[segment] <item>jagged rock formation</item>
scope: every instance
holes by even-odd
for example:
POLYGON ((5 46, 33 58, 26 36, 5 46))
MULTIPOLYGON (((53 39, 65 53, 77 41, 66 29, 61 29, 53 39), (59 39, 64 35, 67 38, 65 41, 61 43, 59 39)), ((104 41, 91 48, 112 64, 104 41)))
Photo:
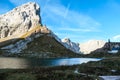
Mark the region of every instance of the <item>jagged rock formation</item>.
POLYGON ((76 53, 80 53, 80 49, 79 44, 72 42, 71 41, 69 38, 65 38, 61 40, 63 41, 62 42, 64 43, 64 46, 67 46, 65 47, 71 50, 76 53))
POLYGON ((0 51, 7 53, 7 55, 11 55, 14 54, 18 55, 18 54, 22 56, 26 56, 26 54, 30 56, 45 57, 67 57, 74 56, 74 57, 78 54, 75 54, 74 50, 71 50, 71 48, 66 47, 62 41, 51 31, 45 26, 42 26, 41 20, 40 17, 40 8, 37 3, 32 2, 30 2, 14 9, 6 14, 0 15, 0 51), (19 54, 20 53, 22 54, 19 54))
POLYGON ((41 23, 40 14, 40 9, 39 5, 33 2, 28 2, 30 3, 24 4, 23 5, 16 8, 5 14, 1 15, 0 16, 0 47, 4 47, 1 49, 7 49, 7 50, 9 49, 11 53, 15 53, 18 52, 18 53, 25 48, 27 43, 33 40, 33 39, 36 35, 32 37, 32 39, 28 37, 31 36, 33 34, 40 32, 42 32, 46 30, 44 29, 49 30, 45 27, 40 27, 41 23), (24 41, 22 40, 25 39, 24 41))
POLYGON ((94 51, 103 47, 105 47, 103 46, 107 43, 105 41, 99 40, 89 40, 88 42, 82 43, 80 45, 80 51, 84 54, 88 54, 94 51))
POLYGON ((16 8, 9 12, 5 14, 1 15, 0 16, 0 38, 4 38, 10 36, 13 38, 16 38, 22 34, 20 33, 24 33, 30 30, 34 27, 38 25, 39 24, 41 24, 41 20, 39 15, 40 13, 40 9, 39 5, 35 3, 30 2, 28 3, 16 8))

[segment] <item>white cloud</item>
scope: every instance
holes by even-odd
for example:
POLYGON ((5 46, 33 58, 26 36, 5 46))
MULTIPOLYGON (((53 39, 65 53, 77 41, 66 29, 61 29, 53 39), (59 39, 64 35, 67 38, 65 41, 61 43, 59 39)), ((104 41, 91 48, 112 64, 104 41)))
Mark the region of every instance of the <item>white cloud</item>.
POLYGON ((72 4, 68 3, 64 16, 65 19, 67 15, 70 7, 71 5, 72 4))
POLYGON ((120 35, 117 35, 113 37, 113 40, 119 40, 120 42, 120 35))
POLYGON ((56 4, 52 5, 49 5, 51 4, 46 5, 44 12, 44 14, 42 16, 43 23, 45 23, 53 32, 57 33, 57 35, 61 38, 68 37, 72 40, 78 42, 78 41, 82 41, 82 39, 84 39, 89 38, 84 36, 86 35, 82 36, 84 35, 80 33, 93 32, 100 32, 99 26, 100 26, 102 25, 91 17, 87 15, 85 15, 81 13, 76 11, 70 10, 70 6, 71 6, 69 2, 66 8, 65 6, 64 6, 59 3, 56 4))
POLYGON ((59 30, 62 30, 75 32, 91 32, 91 30, 89 29, 82 29, 74 28, 70 28, 64 27, 66 28, 59 28, 59 30))
POLYGON ((72 40, 70 41, 78 42, 78 43, 84 40, 81 40, 86 37, 83 35, 75 34, 77 35, 71 34, 73 33, 69 33, 65 32, 67 33, 55 33, 58 37, 62 39, 65 38, 70 38, 72 40))
MULTIPOLYGON (((75 38, 79 38, 77 37, 82 38, 85 37, 83 35, 81 36, 78 34, 75 35, 71 33, 56 33, 58 32, 54 33, 57 35, 61 35, 61 36, 65 35, 65 37, 72 38, 70 37, 75 38)), ((62 38, 64 38, 63 36, 62 38)))
POLYGON ((92 18, 91 17, 80 13, 72 10, 69 10, 70 5, 69 2, 67 7, 65 7, 62 5, 61 4, 49 5, 46 6, 46 11, 45 11, 43 16, 42 16, 44 20, 49 19, 45 22, 49 22, 49 21, 54 23, 53 27, 54 26, 55 27, 60 26, 62 28, 68 27, 72 29, 72 27, 74 31, 75 29, 73 28, 77 28, 78 30, 78 27, 80 31, 84 31, 85 28, 86 30, 85 31, 99 31, 99 29, 98 29, 101 24, 100 23, 96 21, 92 18))

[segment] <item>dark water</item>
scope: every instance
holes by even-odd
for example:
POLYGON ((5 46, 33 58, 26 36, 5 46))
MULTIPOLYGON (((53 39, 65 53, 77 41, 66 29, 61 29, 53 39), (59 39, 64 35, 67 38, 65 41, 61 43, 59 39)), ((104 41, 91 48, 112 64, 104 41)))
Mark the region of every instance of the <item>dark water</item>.
POLYGON ((47 66, 54 66, 69 65, 73 65, 78 64, 85 63, 89 61, 98 61, 102 59, 92 58, 50 58, 42 59, 38 59, 30 58, 32 59, 28 58, 29 59, 24 58, 20 58, 6 57, 0 57, 0 68, 25 68, 32 67, 47 66))

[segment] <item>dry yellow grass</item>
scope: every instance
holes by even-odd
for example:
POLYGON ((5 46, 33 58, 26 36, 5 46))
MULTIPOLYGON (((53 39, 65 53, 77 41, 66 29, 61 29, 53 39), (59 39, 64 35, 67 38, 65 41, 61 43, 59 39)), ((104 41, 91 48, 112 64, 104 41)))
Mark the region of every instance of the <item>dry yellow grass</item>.
POLYGON ((31 30, 25 33, 21 36, 19 37, 21 38, 25 38, 31 35, 31 34, 36 32, 36 31, 41 29, 41 26, 37 26, 35 27, 31 30))
POLYGON ((0 42, 6 41, 11 39, 20 38, 25 38, 29 36, 33 33, 41 29, 41 26, 39 25, 33 28, 33 29, 29 31, 24 33, 23 35, 19 36, 19 33, 17 36, 17 34, 13 36, 10 36, 0 39, 0 42))
POLYGON ((30 30, 29 31, 22 34, 23 35, 18 34, 10 36, 0 39, 0 47, 2 47, 6 45, 13 44, 18 41, 22 39, 26 38, 35 33, 39 32, 41 30, 42 26, 38 25, 39 26, 34 27, 30 30))

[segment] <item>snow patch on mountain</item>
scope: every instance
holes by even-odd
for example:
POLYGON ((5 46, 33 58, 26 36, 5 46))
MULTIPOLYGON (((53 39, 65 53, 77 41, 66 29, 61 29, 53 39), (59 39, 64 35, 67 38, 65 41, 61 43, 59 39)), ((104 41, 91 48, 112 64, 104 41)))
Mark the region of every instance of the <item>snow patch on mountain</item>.
POLYGON ((88 42, 82 43, 80 45, 79 44, 80 50, 83 54, 87 54, 91 53, 91 52, 96 50, 97 49, 104 47, 104 46, 106 42, 102 40, 89 40, 88 42))
POLYGON ((66 48, 71 50, 76 53, 80 53, 80 48, 78 43, 70 42, 72 41, 68 38, 63 38, 65 39, 62 39, 63 44, 66 48))

